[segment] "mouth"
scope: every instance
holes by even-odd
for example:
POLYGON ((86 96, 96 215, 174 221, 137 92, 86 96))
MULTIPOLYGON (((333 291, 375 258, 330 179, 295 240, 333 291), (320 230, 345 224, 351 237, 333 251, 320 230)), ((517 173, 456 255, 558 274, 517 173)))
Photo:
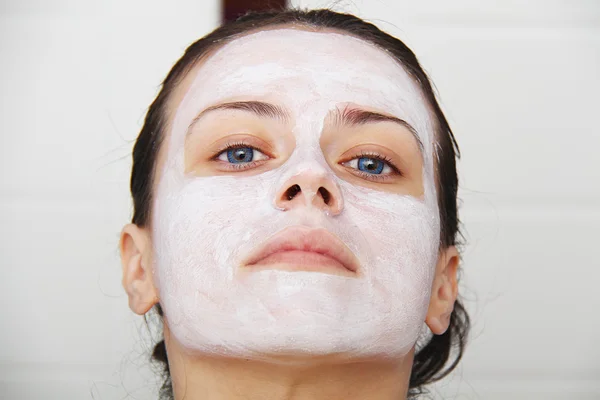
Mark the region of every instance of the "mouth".
POLYGON ((254 270, 267 269, 279 269, 291 271, 305 271, 320 272, 348 276, 356 276, 359 266, 357 259, 349 249, 334 235, 325 229, 315 229, 306 227, 294 226, 283 230, 271 238, 250 255, 242 264, 243 267, 254 270))

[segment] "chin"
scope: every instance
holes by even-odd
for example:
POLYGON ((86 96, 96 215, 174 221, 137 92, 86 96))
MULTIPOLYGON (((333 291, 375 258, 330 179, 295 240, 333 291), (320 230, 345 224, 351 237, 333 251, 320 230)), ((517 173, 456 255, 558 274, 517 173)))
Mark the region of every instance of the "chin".
POLYGON ((235 358, 290 365, 299 365, 360 362, 379 360, 401 360, 413 350, 417 335, 408 339, 405 335, 409 332, 396 332, 396 334, 381 334, 379 328, 385 327, 372 327, 376 330, 370 333, 364 331, 360 334, 344 329, 332 329, 328 332, 323 326, 310 329, 290 329, 282 326, 279 332, 274 326, 257 332, 256 327, 239 327, 235 332, 230 331, 217 336, 211 335, 212 340, 202 333, 186 332, 181 339, 182 329, 176 329, 173 333, 181 346, 193 354, 207 356, 235 358))

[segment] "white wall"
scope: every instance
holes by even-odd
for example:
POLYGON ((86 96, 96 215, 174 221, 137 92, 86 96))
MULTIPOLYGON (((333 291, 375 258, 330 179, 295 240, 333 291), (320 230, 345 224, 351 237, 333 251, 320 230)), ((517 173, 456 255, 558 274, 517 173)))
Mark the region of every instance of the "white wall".
POLYGON ((148 337, 138 318, 130 311, 120 282, 121 278, 117 248, 120 229, 131 217, 131 202, 128 192, 132 143, 140 129, 146 109, 156 94, 159 83, 188 44, 216 27, 219 17, 218 2, 193 1, 167 2, 155 0, 67 1, 20 0, 0 4, 0 94, 1 169, 0 192, 0 302, 0 399, 156 399, 153 375, 147 368, 148 337))
MULTIPOLYGON (((337 7, 361 15, 402 39, 413 48, 440 91, 441 100, 464 155, 460 164, 462 215, 469 244, 465 252, 463 290, 474 319, 473 334, 463 364, 453 376, 436 387, 433 398, 476 399, 600 399, 599 295, 600 269, 596 247, 599 240, 600 208, 600 130, 596 120, 600 106, 600 3, 592 1, 456 1, 340 1, 337 7)), ((119 230, 130 217, 128 186, 131 146, 160 81, 187 44, 216 27, 218 12, 216 1, 109 1, 99 2, 26 0, 0 3, 0 133, 0 302, 0 398, 19 399, 141 399, 154 398, 156 383, 146 361, 150 340, 139 319, 130 312, 121 287, 117 245, 119 230)), ((296 5, 315 7, 332 4, 328 1, 295 1, 296 5)))

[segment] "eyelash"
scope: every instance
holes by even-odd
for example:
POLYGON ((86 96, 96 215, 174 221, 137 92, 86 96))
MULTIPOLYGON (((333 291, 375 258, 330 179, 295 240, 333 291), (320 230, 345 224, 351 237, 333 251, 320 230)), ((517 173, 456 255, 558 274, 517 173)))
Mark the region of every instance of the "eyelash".
MULTIPOLYGON (((231 170, 244 170, 252 168, 268 160, 253 161, 248 163, 235 164, 218 160, 218 157, 225 152, 231 150, 241 148, 250 148, 254 151, 257 151, 270 158, 270 156, 256 147, 244 141, 237 141, 228 143, 221 147, 211 159, 212 161, 221 162, 226 165, 231 170)), ((401 172, 392 161, 389 157, 372 151, 361 151, 361 152, 339 163, 342 164, 357 158, 370 158, 379 160, 387 164, 395 174, 402 176, 401 172)), ((346 167, 352 170, 354 174, 358 175, 367 180, 381 182, 390 179, 390 175, 372 174, 367 173, 354 168, 346 167)))

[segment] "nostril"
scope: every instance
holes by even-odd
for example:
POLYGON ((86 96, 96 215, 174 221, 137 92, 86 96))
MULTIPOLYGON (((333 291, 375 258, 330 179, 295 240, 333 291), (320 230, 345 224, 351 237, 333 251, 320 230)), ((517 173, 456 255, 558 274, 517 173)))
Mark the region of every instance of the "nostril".
POLYGON ((288 201, 293 199, 301 190, 300 186, 296 184, 293 185, 287 189, 284 195, 288 201))
POLYGON ((323 200, 326 205, 330 205, 329 204, 331 197, 331 195, 327 189, 320 187, 318 190, 319 194, 322 196, 323 200))

